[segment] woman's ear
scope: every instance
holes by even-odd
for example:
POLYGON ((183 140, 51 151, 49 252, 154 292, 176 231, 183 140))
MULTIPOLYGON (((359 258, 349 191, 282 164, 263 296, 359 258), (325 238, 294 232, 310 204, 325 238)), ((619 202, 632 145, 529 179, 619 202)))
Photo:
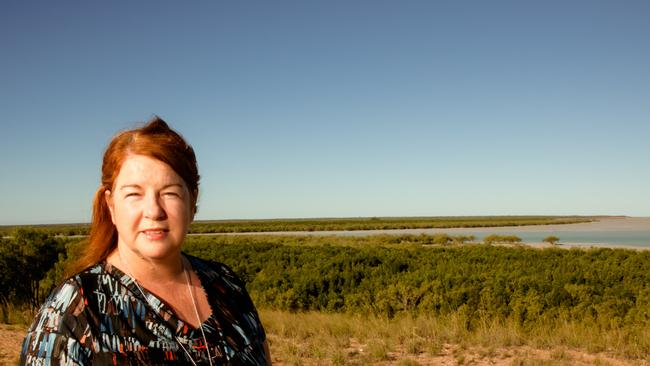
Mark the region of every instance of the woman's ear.
POLYGON ((112 192, 108 189, 104 191, 104 197, 105 201, 110 213, 112 223, 115 225, 114 210, 114 205, 113 201, 112 192))

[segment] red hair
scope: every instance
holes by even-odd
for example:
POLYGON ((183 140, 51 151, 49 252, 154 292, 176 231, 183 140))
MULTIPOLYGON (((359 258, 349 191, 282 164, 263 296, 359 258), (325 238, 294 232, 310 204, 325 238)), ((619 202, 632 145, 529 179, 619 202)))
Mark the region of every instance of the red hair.
POLYGON ((196 210, 196 204, 198 196, 199 174, 194 150, 179 134, 170 128, 164 120, 156 116, 142 127, 121 132, 114 136, 104 154, 102 168, 101 184, 94 196, 92 220, 88 242, 81 257, 69 267, 67 273, 71 275, 105 260, 110 253, 117 247, 117 230, 111 219, 111 215, 105 197, 105 191, 113 191, 113 186, 123 163, 129 155, 144 155, 166 163, 184 180, 190 192, 194 214, 196 210))

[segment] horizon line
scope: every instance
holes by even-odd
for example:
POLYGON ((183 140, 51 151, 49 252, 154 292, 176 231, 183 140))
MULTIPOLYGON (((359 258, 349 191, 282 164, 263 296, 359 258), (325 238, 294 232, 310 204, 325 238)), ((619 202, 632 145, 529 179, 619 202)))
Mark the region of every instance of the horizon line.
MULTIPOLYGON (((543 215, 527 214, 513 214, 511 215, 445 215, 423 216, 419 215, 415 216, 339 216, 307 217, 288 217, 266 218, 239 218, 217 219, 201 219, 195 220, 191 223, 220 222, 239 222, 262 221, 297 221, 320 220, 329 220, 372 219, 421 219, 444 218, 483 218, 506 217, 556 217, 560 218, 565 217, 596 218, 600 218, 604 217, 613 218, 619 217, 623 218, 628 217, 650 217, 650 216, 633 216, 620 214, 618 215, 604 215, 600 214, 590 215, 551 215, 547 214, 543 215)), ((0 224, 0 228, 5 227, 34 226, 55 226, 78 225, 90 225, 92 222, 63 222, 61 223, 31 223, 9 224, 0 224)))

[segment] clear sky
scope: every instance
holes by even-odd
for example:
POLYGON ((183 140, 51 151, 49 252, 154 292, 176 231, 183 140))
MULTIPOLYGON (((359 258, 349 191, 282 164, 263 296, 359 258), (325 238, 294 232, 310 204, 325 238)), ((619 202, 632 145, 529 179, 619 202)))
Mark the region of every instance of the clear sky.
POLYGON ((112 134, 158 114, 184 135, 195 148, 202 177, 198 219, 313 217, 567 214, 650 215, 650 1, 276 1, 65 1, 3 1, 0 5, 0 224, 89 222, 92 196, 99 184, 101 155, 112 134))

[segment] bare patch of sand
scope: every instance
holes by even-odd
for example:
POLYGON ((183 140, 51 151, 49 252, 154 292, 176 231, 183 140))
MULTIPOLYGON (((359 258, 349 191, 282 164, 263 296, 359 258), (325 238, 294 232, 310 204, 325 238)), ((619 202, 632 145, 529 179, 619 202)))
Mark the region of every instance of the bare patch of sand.
POLYGON ((648 361, 642 360, 626 360, 604 353, 591 354, 583 351, 561 347, 550 349, 540 349, 527 346, 508 347, 491 349, 482 347, 471 347, 467 348, 453 344, 444 344, 440 352, 434 355, 426 353, 421 353, 417 355, 409 355, 404 352, 390 352, 390 359, 377 365, 391 365, 408 364, 408 360, 414 361, 413 364, 420 365, 447 365, 451 366, 462 365, 489 366, 532 365, 564 365, 587 366, 595 365, 624 366, 644 366, 649 365, 648 361))
POLYGON ((0 324, 0 365, 17 365, 19 360, 20 349, 26 330, 25 326, 12 325, 0 324))

